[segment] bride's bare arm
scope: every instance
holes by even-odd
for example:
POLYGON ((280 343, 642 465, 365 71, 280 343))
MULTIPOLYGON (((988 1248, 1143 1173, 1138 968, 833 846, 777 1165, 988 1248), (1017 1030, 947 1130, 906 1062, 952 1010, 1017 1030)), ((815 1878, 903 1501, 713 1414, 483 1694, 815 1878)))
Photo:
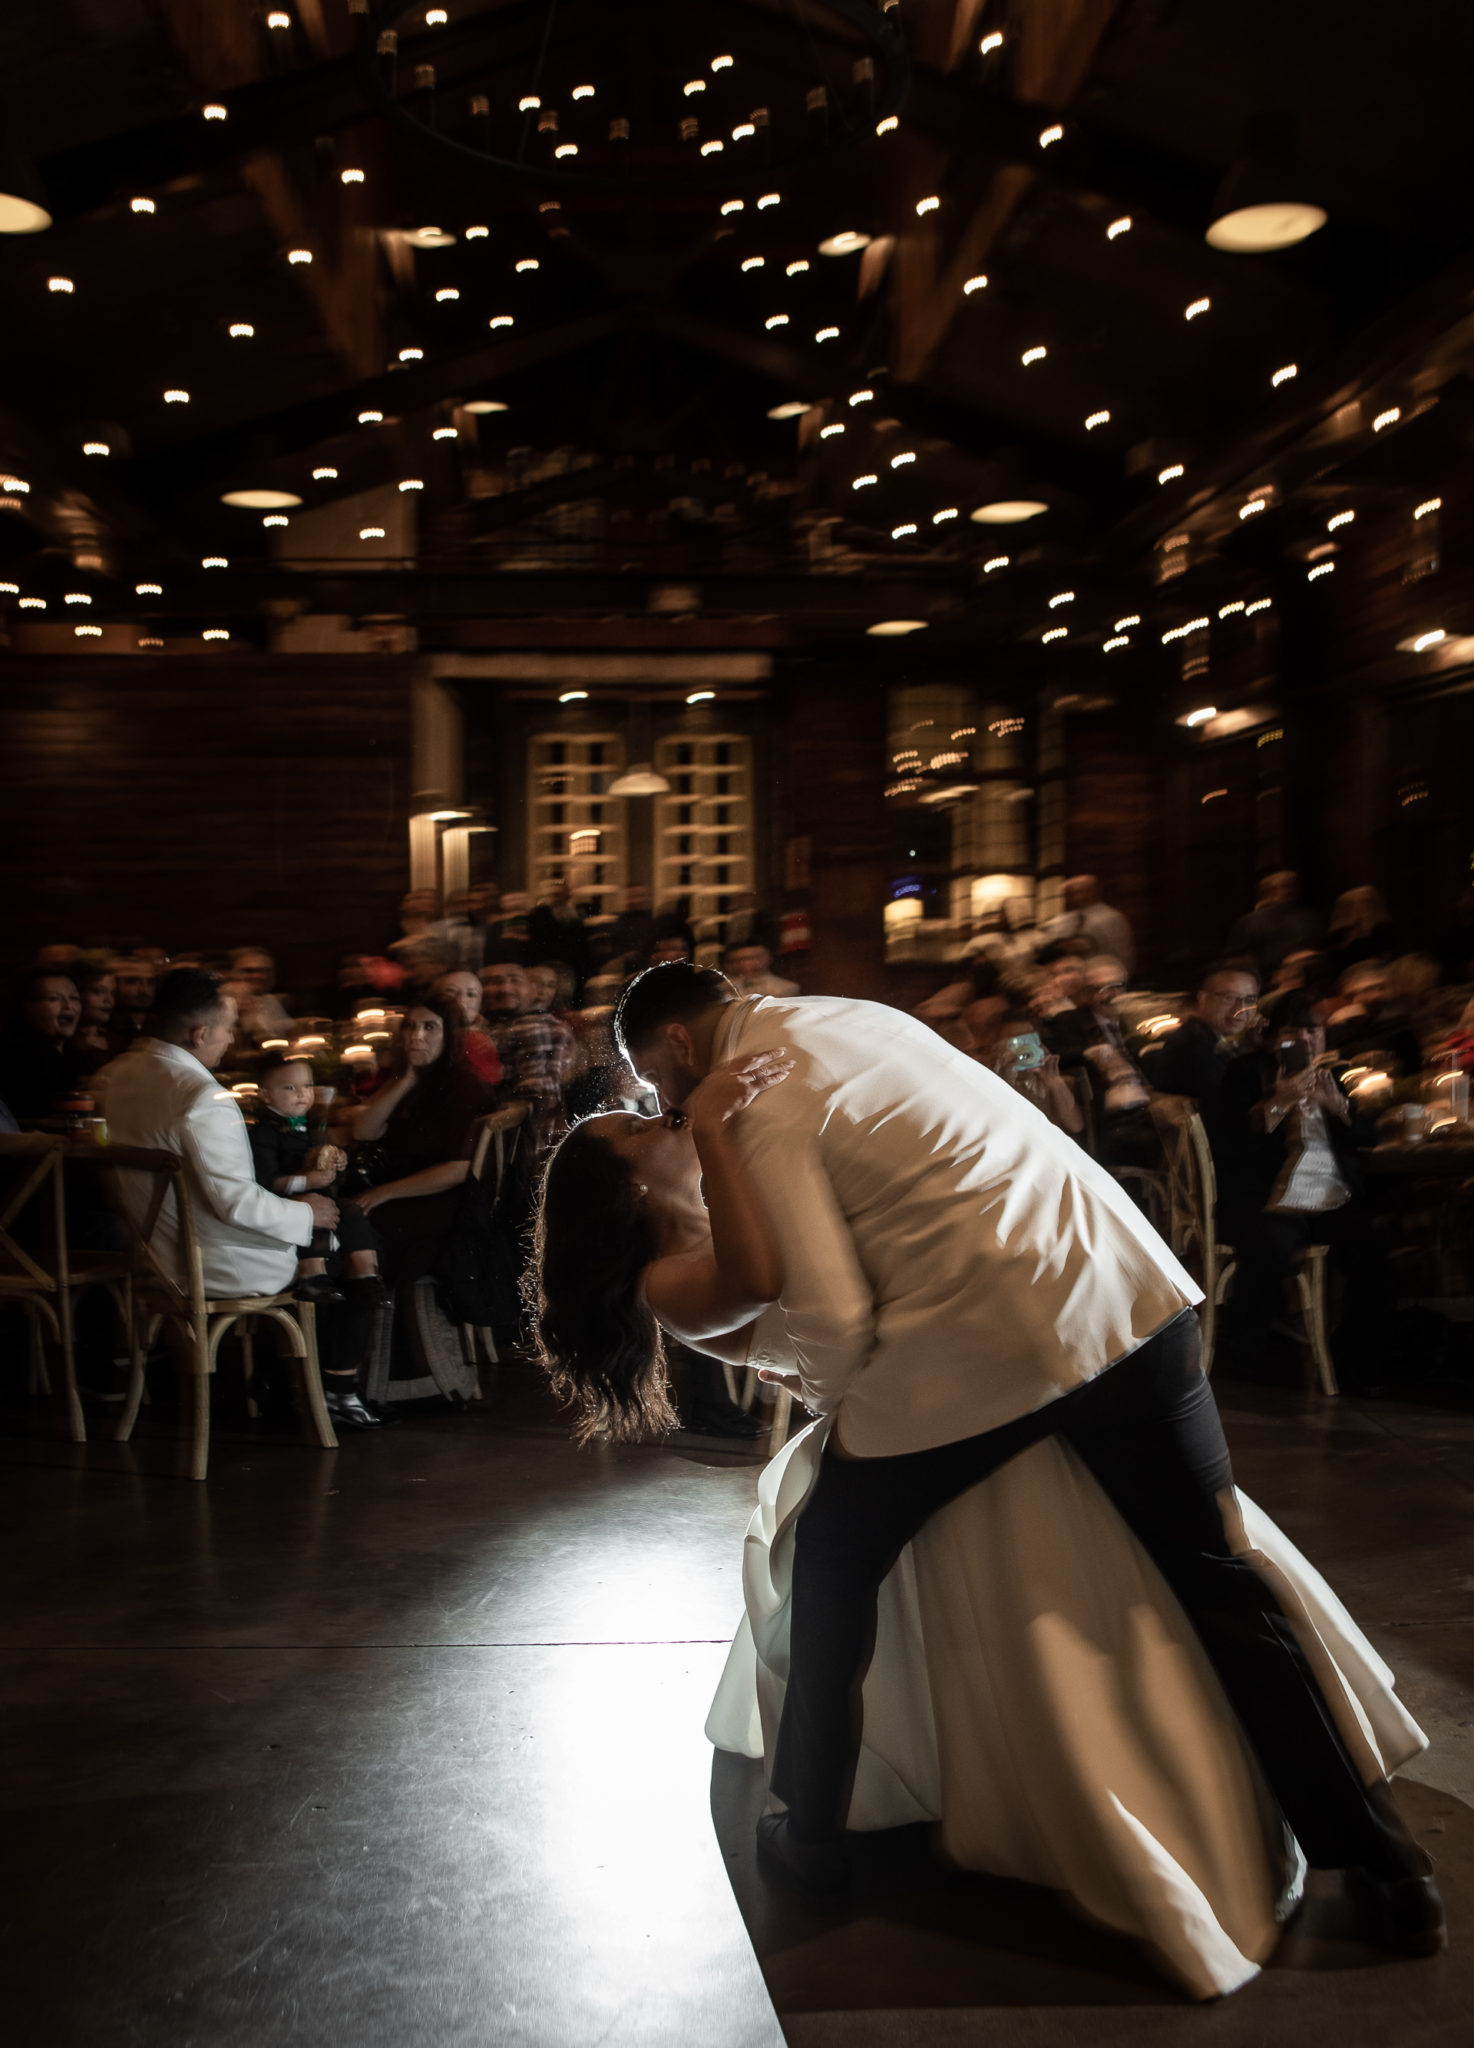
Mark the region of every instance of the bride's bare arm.
POLYGON ((781 1293, 783 1262, 769 1220, 734 1143, 730 1121, 760 1093, 786 1079, 792 1064, 777 1052, 742 1057, 715 1070, 694 1090, 686 1106, 700 1163, 711 1232, 711 1248, 660 1258, 646 1271, 646 1298, 661 1325, 677 1337, 700 1348, 744 1330, 781 1293))

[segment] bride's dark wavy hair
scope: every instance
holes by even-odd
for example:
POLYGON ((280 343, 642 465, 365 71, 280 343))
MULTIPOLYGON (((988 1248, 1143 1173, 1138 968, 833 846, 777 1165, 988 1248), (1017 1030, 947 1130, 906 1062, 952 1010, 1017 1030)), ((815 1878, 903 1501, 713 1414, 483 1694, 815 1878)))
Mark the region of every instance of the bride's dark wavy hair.
POLYGON ((597 1435, 625 1443, 668 1433, 679 1426, 670 1396, 662 1334, 641 1290, 642 1273, 657 1255, 655 1239, 629 1164, 585 1121, 570 1131, 554 1152, 544 1177, 534 1232, 538 1358, 557 1397, 574 1410, 574 1435, 581 1445, 597 1435))

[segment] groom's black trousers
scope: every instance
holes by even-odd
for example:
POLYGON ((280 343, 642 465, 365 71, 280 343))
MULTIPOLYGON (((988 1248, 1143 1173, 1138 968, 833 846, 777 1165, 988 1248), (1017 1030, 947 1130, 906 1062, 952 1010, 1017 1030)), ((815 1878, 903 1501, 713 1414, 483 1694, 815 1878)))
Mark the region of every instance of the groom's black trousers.
POLYGON ((1202 1372, 1197 1315, 1188 1310, 1121 1362, 1037 1412, 971 1438, 903 1456, 851 1459, 825 1453, 816 1486, 796 1521, 788 1685, 771 1780, 800 1837, 823 1841, 843 1828, 859 1746, 861 1685, 873 1648, 878 1588, 901 1550, 934 1513, 1032 1443, 1057 1434, 1079 1455, 1160 1569, 1194 1626, 1283 1811, 1313 1868, 1365 1866, 1393 1875, 1407 1868, 1407 1837, 1385 1803, 1369 1797, 1286 1614, 1254 1564, 1233 1554, 1224 1526, 1231 1461, 1213 1395, 1202 1372))

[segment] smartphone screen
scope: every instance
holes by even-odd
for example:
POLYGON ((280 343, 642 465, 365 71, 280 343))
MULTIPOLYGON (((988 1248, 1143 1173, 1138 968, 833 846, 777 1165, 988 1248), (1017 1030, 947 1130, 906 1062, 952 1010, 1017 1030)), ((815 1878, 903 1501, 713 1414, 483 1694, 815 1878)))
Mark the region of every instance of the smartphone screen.
POLYGON ((1277 1047, 1278 1068, 1281 1077, 1290 1077, 1307 1071, 1314 1061, 1309 1043, 1297 1039, 1284 1039, 1277 1047))

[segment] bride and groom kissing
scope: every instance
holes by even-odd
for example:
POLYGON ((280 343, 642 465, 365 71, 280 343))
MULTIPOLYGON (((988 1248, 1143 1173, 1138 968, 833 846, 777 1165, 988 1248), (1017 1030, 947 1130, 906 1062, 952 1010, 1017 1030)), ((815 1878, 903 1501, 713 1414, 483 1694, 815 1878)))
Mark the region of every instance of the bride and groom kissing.
POLYGON ((1251 1978, 1273 1949, 1309 1867, 1346 1872, 1369 1940, 1418 1956, 1444 1946, 1444 1914, 1429 1862, 1398 1813, 1387 1778, 1426 1745, 1375 1653, 1313 1567, 1233 1484, 1228 1448, 1199 1353, 1197 1286, 1111 1176, 1007 1085, 899 1011, 846 998, 738 999, 721 975, 680 963, 652 968, 626 991, 615 1024, 630 1064, 658 1090, 663 1114, 589 1117, 558 1148, 544 1182, 537 1241, 541 1356, 581 1435, 631 1439, 672 1428, 661 1334, 789 1384, 818 1419, 765 1468, 743 1558, 746 1610, 707 1728, 718 1745, 764 1758, 772 1799, 758 1826, 759 1857, 773 1878, 820 1897, 844 1897, 847 1831, 929 1818, 959 1865, 1056 1887, 1091 1917, 1138 1940, 1192 1996, 1219 1996, 1251 1978))

